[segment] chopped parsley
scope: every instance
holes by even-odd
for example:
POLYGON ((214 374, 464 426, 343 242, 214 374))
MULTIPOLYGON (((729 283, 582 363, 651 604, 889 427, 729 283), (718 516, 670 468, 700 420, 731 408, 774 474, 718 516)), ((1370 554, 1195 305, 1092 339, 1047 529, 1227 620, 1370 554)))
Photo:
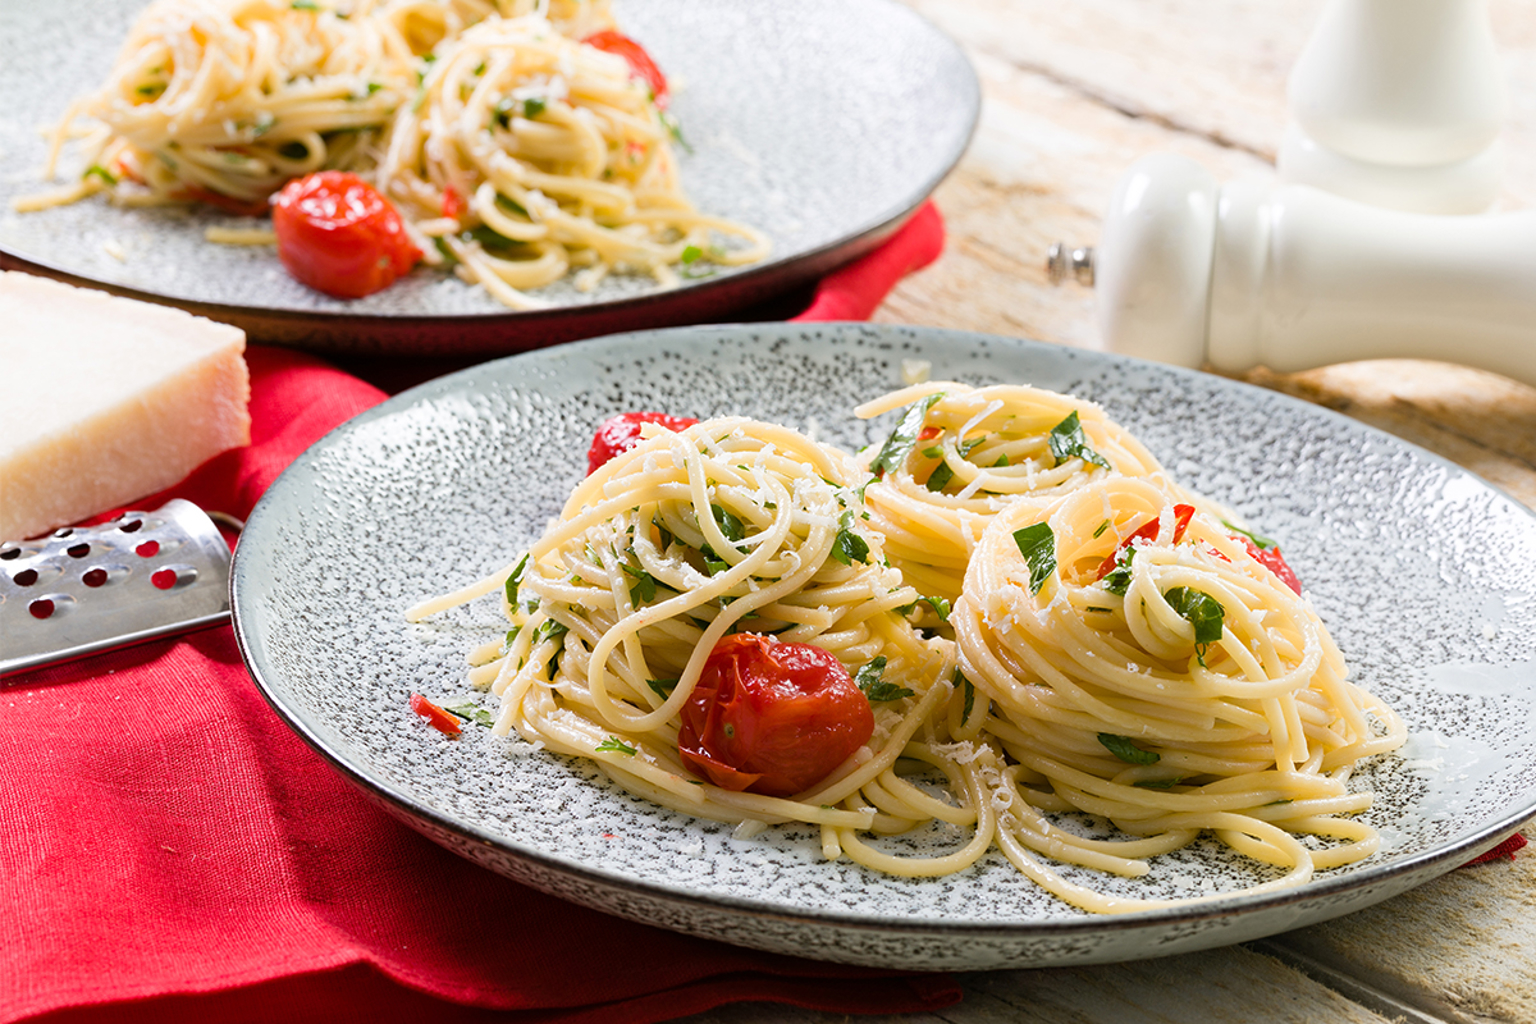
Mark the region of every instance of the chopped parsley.
POLYGON ((1096 539, 1101 536, 1110 525, 1111 521, 1109 519, 1105 519, 1092 534, 1092 538, 1096 539))
POLYGON ((1153 751, 1145 750, 1137 746, 1127 737, 1101 732, 1097 737, 1100 743, 1121 761, 1139 765, 1147 765, 1155 763, 1160 760, 1160 755, 1153 751))
POLYGON ((894 701, 913 696, 914 691, 882 679, 887 662, 887 657, 880 655, 861 667, 853 680, 872 704, 894 701))
POLYGON ((1052 429, 1048 441, 1050 450, 1058 465, 1072 457, 1077 457, 1088 463, 1107 469, 1111 468, 1109 462, 1088 444, 1082 429, 1078 412, 1075 410, 1052 429))
POLYGON ((1201 665, 1205 665, 1204 657, 1209 645, 1220 640, 1223 634, 1224 609, 1216 599, 1203 592, 1182 586, 1170 588, 1163 596, 1173 610, 1194 627, 1197 659, 1201 665))
POLYGON ((1171 777, 1169 778, 1140 780, 1133 783, 1134 787, 1159 790, 1167 790, 1183 782, 1183 777, 1171 777))
POLYGON ((853 522, 854 514, 852 510, 845 510, 839 518, 838 531, 831 550, 831 556, 840 563, 851 566, 854 562, 867 563, 870 551, 868 543, 853 530, 853 522))
POLYGON ((1057 568, 1053 530, 1047 523, 1039 523, 1014 532, 1013 537, 1030 570, 1030 593, 1038 594, 1045 581, 1057 568))
POLYGON ((732 513, 720 506, 712 503, 711 508, 714 519, 721 532, 732 545, 738 545, 745 537, 745 531, 742 521, 732 513))
POLYGON ((897 609, 900 614, 907 615, 920 604, 928 604, 941 621, 947 621, 951 610, 951 604, 946 598, 935 596, 920 596, 916 600, 897 609))
POLYGON ((108 186, 112 186, 117 184, 118 179, 105 168, 98 164, 93 164, 82 173, 82 179, 93 177, 99 178, 102 182, 108 186))
POLYGON ((494 724, 494 720, 489 711, 472 703, 466 703, 461 705, 444 707, 447 711, 464 720, 489 728, 494 724))
POLYGON ((963 720, 969 720, 974 710, 975 690, 974 685, 957 667, 954 672, 954 680, 962 686, 963 694, 963 720))
POLYGON ((1126 594, 1132 578, 1131 565, 1134 558, 1136 549, 1134 545, 1128 545, 1117 552, 1114 567, 1100 581, 1106 591, 1121 596, 1126 594))
POLYGON ((665 701, 672 694, 680 680, 678 679, 647 679, 647 685, 665 701))
POLYGON ((517 603, 519 586, 530 556, 526 552, 509 575, 505 584, 505 593, 507 604, 514 607, 517 603))
POLYGON ((655 599, 657 591, 657 581, 642 567, 632 566, 627 563, 620 563, 620 568, 635 581, 631 586, 629 591, 632 604, 636 606, 649 603, 655 599))
POLYGON ((953 478, 954 474, 947 462, 941 462, 930 475, 925 485, 927 490, 931 492, 941 492, 953 478))
POLYGON ((313 0, 292 0, 290 7, 295 10, 318 12, 320 9, 319 5, 313 0))
POLYGON ((1010 463, 1007 453, 1002 453, 994 464, 994 468, 999 468, 1008 467, 1010 463))
POLYGON ((944 397, 944 392, 938 392, 910 406, 904 414, 885 442, 880 452, 869 467, 877 477, 888 471, 894 472, 901 467, 914 447, 923 428, 926 412, 944 397))
POLYGON ((967 457, 974 450, 981 445, 987 440, 989 435, 984 434, 975 438, 963 441, 958 444, 957 449, 962 458, 967 457))
POLYGON ((547 107, 547 102, 544 98, 538 97, 529 97, 523 101, 522 110, 524 118, 530 120, 535 119, 545 111, 547 107))
POLYGON ((533 646, 537 646, 546 639, 557 639, 569 631, 569 627, 555 619, 547 619, 538 627, 533 636, 531 642, 533 646))
POLYGON ((614 752, 632 756, 637 753, 637 748, 613 736, 608 736, 603 742, 595 747, 595 752, 614 752))

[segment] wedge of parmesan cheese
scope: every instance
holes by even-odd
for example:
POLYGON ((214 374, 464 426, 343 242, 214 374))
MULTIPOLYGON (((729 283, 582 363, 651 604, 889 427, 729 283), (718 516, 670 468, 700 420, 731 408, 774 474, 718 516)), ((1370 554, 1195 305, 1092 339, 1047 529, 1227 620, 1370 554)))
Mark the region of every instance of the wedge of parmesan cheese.
POLYGON ((18 272, 0 272, 0 519, 0 540, 20 540, 132 502, 176 484, 207 459, 227 449, 250 443, 249 376, 243 357, 244 331, 170 308, 118 297, 18 272))

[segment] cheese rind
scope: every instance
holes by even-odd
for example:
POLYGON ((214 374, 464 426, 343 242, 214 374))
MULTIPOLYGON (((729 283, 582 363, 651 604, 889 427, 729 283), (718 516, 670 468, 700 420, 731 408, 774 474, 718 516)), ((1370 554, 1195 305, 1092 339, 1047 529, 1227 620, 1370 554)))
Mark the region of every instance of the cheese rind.
POLYGON ((113 296, 22 273, 0 272, 0 461, 0 539, 20 540, 131 502, 174 485, 213 455, 250 442, 249 377, 243 357, 245 338, 242 330, 168 307, 113 296))

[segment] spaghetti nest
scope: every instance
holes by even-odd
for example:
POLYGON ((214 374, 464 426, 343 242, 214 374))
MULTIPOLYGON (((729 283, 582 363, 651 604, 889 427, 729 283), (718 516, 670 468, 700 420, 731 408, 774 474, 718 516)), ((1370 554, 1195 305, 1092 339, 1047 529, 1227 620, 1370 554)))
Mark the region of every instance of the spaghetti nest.
POLYGON ((885 538, 885 550, 907 581, 929 596, 953 601, 959 598, 966 567, 985 527, 998 512, 1020 500, 1041 507, 1077 487, 1112 474, 1139 476, 1162 472, 1157 460, 1140 442, 1089 402, 1023 384, 973 387, 955 382, 932 382, 898 390, 856 408, 855 415, 867 419, 906 406, 906 412, 883 447, 869 450, 870 468, 880 478, 864 490, 873 528, 885 538))
POLYGON ((398 113, 378 176, 380 186, 401 208, 409 229, 430 261, 456 260, 460 274, 481 284, 501 302, 515 308, 535 308, 547 304, 525 293, 579 270, 574 284, 584 291, 612 271, 649 273, 668 285, 678 281, 674 265, 696 274, 707 264, 738 265, 760 260, 769 251, 766 237, 754 229, 695 211, 680 189, 671 142, 676 127, 623 57, 565 38, 541 16, 484 21, 439 47, 418 99, 398 113))
MULTIPOLYGON (((910 816, 899 823, 884 812, 886 784, 907 791, 892 769, 913 735, 951 696, 952 644, 921 637, 900 612, 917 594, 881 563, 879 540, 859 520, 852 460, 785 428, 745 419, 719 419, 675 433, 652 426, 652 436, 591 474, 572 494, 562 514, 520 562, 475 587, 410 610, 413 620, 501 587, 511 627, 506 639, 472 656, 471 680, 501 697, 496 731, 517 733, 551 750, 592 759, 626 788, 663 805, 707 818, 760 825, 798 820, 823 825, 826 845, 871 827, 898 831, 914 824, 910 816), (732 790, 695 778, 679 756, 679 718, 715 645, 739 631, 822 648, 863 679, 878 678, 881 688, 872 695, 874 735, 811 791, 786 798, 732 790)), ((923 821, 933 817, 928 803, 961 810, 917 793, 901 808, 923 821)))
POLYGON ((1148 871, 1143 857, 1183 846, 1207 829, 1237 851, 1286 872, 1255 891, 1303 884, 1316 868, 1352 863, 1373 853, 1380 839, 1368 824, 1342 816, 1368 808, 1371 795, 1346 788, 1350 768, 1362 758, 1397 748, 1405 738, 1402 724, 1389 708, 1347 680, 1343 658, 1309 603, 1255 557, 1253 548, 1208 514, 1179 511, 1178 498, 1146 480, 1110 478, 1077 490, 1041 513, 1028 504, 1009 507, 992 522, 976 552, 952 618, 964 673, 993 705, 981 728, 1007 755, 1004 794, 1010 820, 998 831, 1005 854, 1044 886, 1087 910, 1132 910, 1156 903, 1110 898, 1072 884, 1031 858, 1026 848, 1133 877, 1148 871), (1047 824, 1042 811, 1076 810, 1102 816, 1139 840, 1109 843, 1080 839, 1047 824), (1332 846, 1301 841, 1307 834, 1344 840, 1332 846))
POLYGON ((289 180, 318 170, 366 168, 380 132, 416 87, 417 56, 393 19, 379 14, 370 0, 361 0, 346 14, 328 5, 250 0, 156 0, 135 20, 108 80, 95 92, 73 102, 55 131, 47 168, 50 176, 67 137, 83 132, 86 172, 75 184, 20 204, 33 210, 109 190, 115 201, 136 206, 203 200, 236 212, 263 213, 267 198, 289 180))

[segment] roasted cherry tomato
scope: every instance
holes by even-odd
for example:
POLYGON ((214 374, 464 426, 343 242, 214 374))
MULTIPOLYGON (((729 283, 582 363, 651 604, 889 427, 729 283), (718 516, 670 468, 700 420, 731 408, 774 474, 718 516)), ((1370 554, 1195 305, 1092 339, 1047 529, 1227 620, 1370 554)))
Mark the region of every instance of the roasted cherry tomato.
POLYGON ((1302 591, 1302 586, 1297 576, 1284 559, 1278 546, 1261 548, 1251 540, 1245 537, 1239 539, 1243 542, 1251 556, 1257 561, 1271 570, 1282 582, 1299 595, 1302 591))
POLYGON ((597 49, 623 57, 629 64, 634 75, 645 81, 649 87, 657 107, 666 109, 669 94, 666 78, 645 49, 632 39, 615 30, 604 30, 586 37, 582 42, 597 49))
MULTIPOLYGON (((1121 541, 1114 552, 1109 555, 1100 565, 1096 579, 1101 579, 1114 570, 1122 552, 1131 546, 1136 540, 1154 540, 1157 536, 1160 528, 1161 516, 1155 516, 1121 541)), ((1175 517, 1174 544, 1181 540, 1195 511, 1192 505, 1176 504, 1174 508, 1175 517)))
POLYGON ((675 432, 679 432, 699 422, 694 418, 674 416, 657 412, 633 412, 618 415, 607 420, 598 428, 588 453, 589 475, 616 456, 636 446, 641 439, 641 425, 645 423, 655 423, 675 432))
POLYGON ((720 640, 708 658, 695 688, 681 711, 678 741, 683 764, 710 782, 725 789, 782 797, 800 793, 817 783, 868 741, 875 725, 869 702, 834 655, 816 646, 782 642, 756 634, 735 634, 720 640))
POLYGON ((409 270, 423 256, 406 234, 399 215, 383 196, 356 175, 326 170, 290 182, 273 200, 273 225, 277 237, 279 258, 293 277, 314 289, 341 298, 358 298, 386 288, 409 270))
POLYGON ((418 693, 413 693, 409 701, 411 710, 426 719, 433 727, 450 736, 456 737, 461 734, 462 728, 459 719, 418 693))

